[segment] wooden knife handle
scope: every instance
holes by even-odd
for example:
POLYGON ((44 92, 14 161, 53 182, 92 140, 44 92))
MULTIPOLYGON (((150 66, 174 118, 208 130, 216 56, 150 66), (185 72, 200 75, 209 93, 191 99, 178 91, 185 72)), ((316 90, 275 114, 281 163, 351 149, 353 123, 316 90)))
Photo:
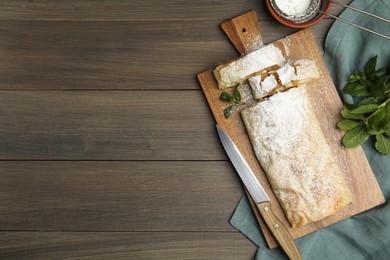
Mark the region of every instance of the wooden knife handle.
POLYGON ((301 254, 291 235, 285 226, 274 214, 271 208, 271 205, 269 201, 265 202, 259 203, 258 202, 257 207, 267 225, 274 236, 290 259, 297 260, 302 260, 301 254))

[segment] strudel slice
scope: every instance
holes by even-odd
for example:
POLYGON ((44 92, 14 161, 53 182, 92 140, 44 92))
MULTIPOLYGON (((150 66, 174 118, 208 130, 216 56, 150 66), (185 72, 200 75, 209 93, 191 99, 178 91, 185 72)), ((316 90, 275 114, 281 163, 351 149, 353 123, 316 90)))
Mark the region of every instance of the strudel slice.
POLYGON ((266 174, 274 192, 280 203, 292 227, 299 227, 324 218, 334 213, 352 201, 352 195, 344 176, 335 160, 334 156, 322 132, 317 119, 312 109, 304 87, 300 87, 277 93, 267 99, 240 112, 255 153, 266 174))
POLYGON ((288 89, 294 87, 319 79, 320 77, 319 71, 314 61, 301 59, 296 61, 291 64, 287 63, 275 71, 269 72, 268 74, 259 76, 255 76, 248 79, 248 82, 251 87, 252 93, 255 99, 260 99, 265 97, 270 96, 279 91, 283 91, 288 89))
POLYGON ((314 61, 305 59, 301 59, 293 62, 293 66, 295 69, 296 78, 295 80, 296 82, 294 83, 296 86, 300 84, 304 84, 320 78, 320 74, 318 69, 314 61))
POLYGON ((270 70, 274 70, 281 66, 285 63, 285 60, 280 49, 271 44, 270 44, 237 59, 219 66, 214 70, 214 75, 217 80, 219 89, 223 89, 234 86, 247 80, 249 77, 262 74, 270 70))

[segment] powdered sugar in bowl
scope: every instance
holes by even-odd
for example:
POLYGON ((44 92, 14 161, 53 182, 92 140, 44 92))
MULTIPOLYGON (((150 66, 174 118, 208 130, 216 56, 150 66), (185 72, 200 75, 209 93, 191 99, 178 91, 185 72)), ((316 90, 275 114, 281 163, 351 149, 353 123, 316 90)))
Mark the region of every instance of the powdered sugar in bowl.
POLYGON ((305 28, 313 25, 317 23, 323 19, 325 15, 318 12, 321 10, 327 12, 331 6, 331 2, 327 1, 315 0, 266 0, 266 3, 269 10, 274 18, 281 23, 287 26, 295 28, 305 28))

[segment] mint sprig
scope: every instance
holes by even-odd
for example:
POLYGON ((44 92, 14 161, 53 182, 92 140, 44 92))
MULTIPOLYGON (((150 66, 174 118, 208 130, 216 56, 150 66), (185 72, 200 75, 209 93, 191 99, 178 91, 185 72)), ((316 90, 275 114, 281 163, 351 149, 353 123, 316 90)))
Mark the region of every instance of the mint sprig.
POLYGON ((343 145, 348 148, 353 148, 359 146, 368 140, 371 135, 376 137, 375 147, 381 154, 390 154, 390 71, 386 72, 385 68, 376 69, 377 57, 376 55, 365 64, 363 72, 359 72, 353 71, 349 78, 347 83, 344 88, 343 92, 352 96, 359 97, 360 101, 355 104, 350 104, 346 103, 340 114, 344 119, 338 122, 337 126, 341 129, 347 131, 342 139, 343 145))
POLYGON ((226 92, 222 92, 220 96, 220 100, 226 102, 231 103, 233 102, 234 104, 224 109, 224 116, 226 119, 230 117, 230 115, 234 112, 236 108, 243 104, 241 101, 241 95, 238 89, 239 84, 237 84, 234 88, 233 93, 226 92))

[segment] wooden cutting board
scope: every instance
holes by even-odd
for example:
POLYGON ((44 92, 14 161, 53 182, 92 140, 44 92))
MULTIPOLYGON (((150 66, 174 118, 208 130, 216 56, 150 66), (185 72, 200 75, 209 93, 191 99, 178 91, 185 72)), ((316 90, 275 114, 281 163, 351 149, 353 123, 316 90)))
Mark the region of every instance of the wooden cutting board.
MULTIPOLYGON (((219 100, 221 92, 217 87, 217 83, 212 73, 214 68, 199 74, 198 79, 217 123, 224 128, 234 141, 269 196, 275 213, 288 228, 294 239, 298 238, 381 204, 384 202, 384 197, 361 147, 354 149, 345 149, 341 144, 341 139, 344 133, 335 126, 340 119, 339 113, 343 105, 322 58, 316 42, 310 29, 305 29, 273 43, 277 47, 288 50, 283 51, 287 61, 298 59, 310 59, 315 61, 322 75, 320 79, 306 86, 309 97, 324 134, 336 158, 339 165, 347 177, 353 196, 353 202, 337 213, 324 219, 300 228, 292 228, 286 218, 276 198, 271 189, 265 174, 255 156, 240 115, 237 111, 228 119, 224 119, 223 110, 230 105, 219 100)), ((242 55, 262 47, 262 41, 256 11, 252 11, 222 24, 222 28, 238 51, 242 55)), ((248 193, 247 192, 261 229, 270 248, 279 246, 265 225, 248 193)), ((216 67, 218 62, 226 61, 216 61, 216 67)))

